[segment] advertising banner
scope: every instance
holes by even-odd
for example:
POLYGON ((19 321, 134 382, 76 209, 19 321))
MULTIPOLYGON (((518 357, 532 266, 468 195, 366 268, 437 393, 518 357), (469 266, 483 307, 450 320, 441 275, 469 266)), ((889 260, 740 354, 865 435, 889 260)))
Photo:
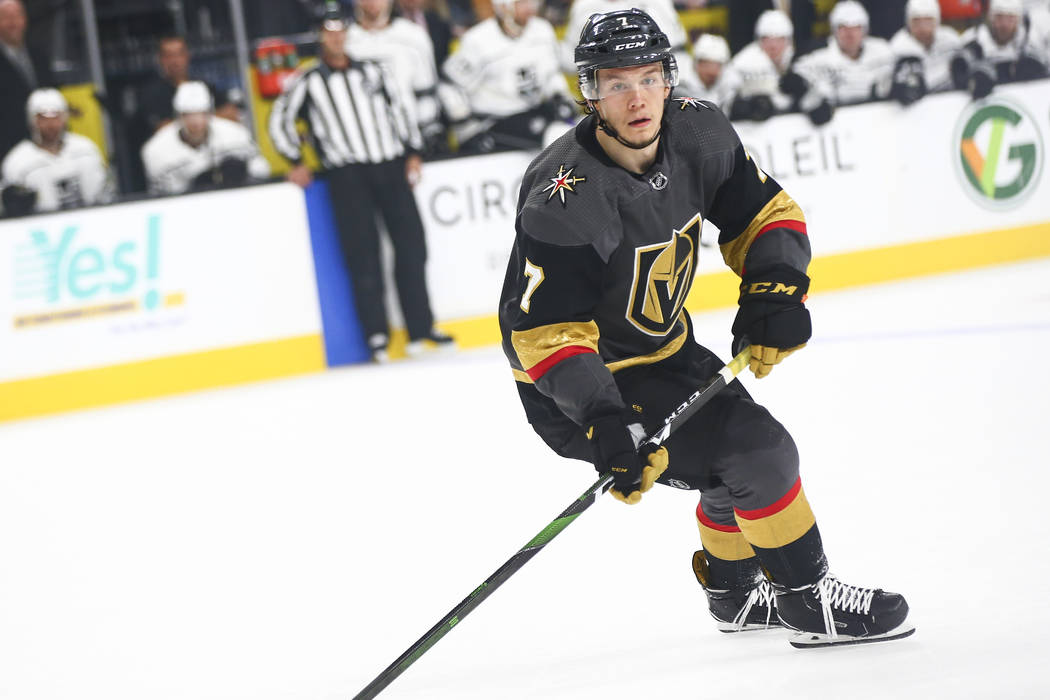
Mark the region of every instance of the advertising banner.
MULTIPOLYGON (((307 346, 320 346, 321 325, 303 193, 291 184, 278 184, 63 212, 0 222, 0 392, 0 417, 18 413, 12 382, 182 355, 203 353, 290 339, 314 338, 307 346)), ((22 383, 16 398, 22 400, 34 393, 22 383)), ((319 351, 318 368, 323 366, 323 351, 319 351)))

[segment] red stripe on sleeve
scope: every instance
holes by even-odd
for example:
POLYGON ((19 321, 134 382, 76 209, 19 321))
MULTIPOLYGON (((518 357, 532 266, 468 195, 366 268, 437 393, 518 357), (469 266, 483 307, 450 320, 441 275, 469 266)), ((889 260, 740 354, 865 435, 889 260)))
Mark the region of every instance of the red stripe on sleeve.
POLYGON ((700 504, 698 504, 696 511, 696 517, 701 524, 710 529, 722 532, 731 533, 737 533, 741 532, 740 527, 733 525, 722 525, 714 522, 704 513, 700 504))
POLYGON ((526 371, 528 375, 534 382, 537 381, 555 365, 564 360, 576 355, 587 353, 594 353, 593 349, 583 346, 572 345, 564 347, 553 353, 526 371))
POLYGON ((764 508, 753 510, 742 510, 734 508, 734 511, 737 516, 748 520, 757 520, 774 515, 788 507, 795 499, 801 490, 801 481, 799 477, 794 484, 785 495, 769 506, 764 508))
POLYGON ((786 228, 800 233, 804 235, 808 235, 806 225, 804 221, 790 220, 779 220, 766 225, 757 233, 752 243, 759 237, 771 230, 777 228, 786 228))

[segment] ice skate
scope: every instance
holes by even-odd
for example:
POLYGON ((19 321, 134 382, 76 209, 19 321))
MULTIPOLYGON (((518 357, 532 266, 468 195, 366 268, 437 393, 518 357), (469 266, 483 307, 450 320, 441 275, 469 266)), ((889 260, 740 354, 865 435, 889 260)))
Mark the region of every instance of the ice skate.
POLYGON ((720 631, 729 633, 765 629, 780 626, 776 610, 776 598, 771 584, 764 576, 758 575, 753 582, 754 586, 735 589, 720 589, 709 586, 710 576, 709 570, 704 550, 693 553, 693 570, 708 599, 710 615, 716 620, 716 626, 720 631))
POLYGON ((881 590, 848 585, 829 575, 814 584, 794 589, 774 585, 777 609, 781 624, 798 632, 789 642, 797 648, 810 648, 887 641, 907 637, 916 629, 906 621, 909 606, 902 595, 881 590))

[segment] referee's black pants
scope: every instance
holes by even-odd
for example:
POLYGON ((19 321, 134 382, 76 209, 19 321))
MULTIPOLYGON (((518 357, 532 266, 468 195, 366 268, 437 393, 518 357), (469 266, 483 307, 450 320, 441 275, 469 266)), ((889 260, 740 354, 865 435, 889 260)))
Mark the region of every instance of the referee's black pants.
POLYGON ((432 329, 433 319, 425 278, 426 249, 423 226, 411 188, 405 179, 405 158, 399 158, 377 164, 366 163, 347 165, 327 171, 331 203, 346 263, 351 276, 357 314, 366 338, 390 332, 385 308, 383 272, 380 256, 380 240, 376 216, 382 217, 394 250, 394 278, 401 308, 410 340, 426 337, 432 329))

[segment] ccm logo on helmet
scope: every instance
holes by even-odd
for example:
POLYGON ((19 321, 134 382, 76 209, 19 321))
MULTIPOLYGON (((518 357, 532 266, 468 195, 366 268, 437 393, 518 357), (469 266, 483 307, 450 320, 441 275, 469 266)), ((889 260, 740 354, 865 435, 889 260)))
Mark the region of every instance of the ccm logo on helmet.
POLYGON ((616 45, 614 48, 614 51, 618 51, 623 50, 642 47, 646 44, 643 40, 638 42, 634 42, 616 45))

